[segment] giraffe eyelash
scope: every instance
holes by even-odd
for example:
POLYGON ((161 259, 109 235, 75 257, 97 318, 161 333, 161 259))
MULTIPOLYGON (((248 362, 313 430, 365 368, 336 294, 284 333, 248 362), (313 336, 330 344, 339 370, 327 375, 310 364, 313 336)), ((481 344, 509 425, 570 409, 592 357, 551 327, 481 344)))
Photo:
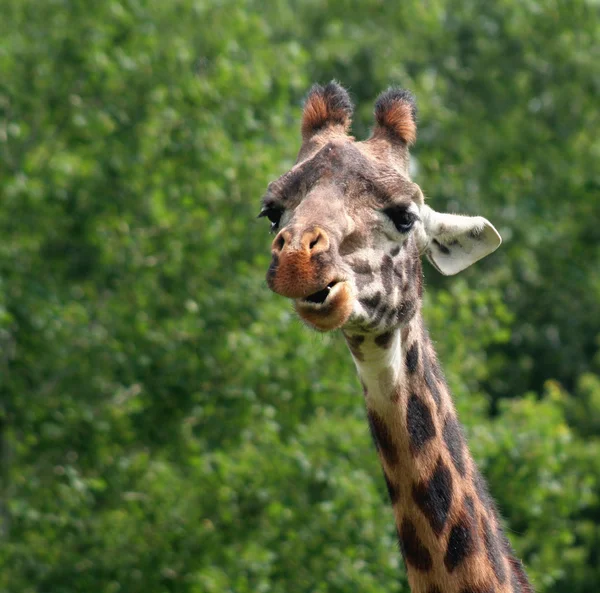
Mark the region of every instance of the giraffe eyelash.
POLYGON ((270 206, 265 205, 261 210, 257 218, 267 217, 271 223, 270 232, 274 232, 278 229, 284 210, 276 206, 270 206))

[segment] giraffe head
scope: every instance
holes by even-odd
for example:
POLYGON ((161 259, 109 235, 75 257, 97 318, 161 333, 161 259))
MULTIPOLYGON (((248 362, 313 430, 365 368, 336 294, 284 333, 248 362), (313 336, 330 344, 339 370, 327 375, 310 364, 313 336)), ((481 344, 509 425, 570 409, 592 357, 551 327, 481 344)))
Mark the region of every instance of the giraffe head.
POLYGON ((379 96, 375 106, 375 127, 370 138, 359 143, 348 135, 352 113, 352 104, 346 91, 333 81, 323 87, 315 84, 307 97, 302 118, 302 143, 296 164, 286 173, 268 186, 259 216, 268 217, 275 236, 272 246, 272 261, 267 274, 268 285, 275 292, 292 299, 299 317, 317 330, 327 331, 339 328, 368 333, 382 333, 407 323, 419 309, 422 292, 421 256, 425 255, 441 274, 455 274, 495 250, 502 243, 499 234, 485 218, 438 213, 426 205, 420 187, 410 180, 408 148, 416 138, 415 104, 412 95, 404 90, 390 89, 379 96))

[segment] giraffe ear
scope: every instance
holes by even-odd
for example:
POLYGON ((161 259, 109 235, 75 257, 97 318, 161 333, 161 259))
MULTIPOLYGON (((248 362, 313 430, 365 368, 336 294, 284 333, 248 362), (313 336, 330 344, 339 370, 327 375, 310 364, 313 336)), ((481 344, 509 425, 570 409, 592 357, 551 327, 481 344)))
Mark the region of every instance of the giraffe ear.
POLYGON ((350 127, 353 108, 351 100, 347 91, 335 81, 330 81, 325 87, 315 83, 308 94, 304 106, 302 122, 302 137, 304 142, 308 141, 316 134, 326 129, 330 129, 345 134, 350 127))
POLYGON ((434 267, 444 275, 454 275, 496 250, 500 246, 502 239, 493 225, 486 218, 439 213, 423 204, 420 211, 424 231, 420 237, 421 249, 426 255, 434 267))

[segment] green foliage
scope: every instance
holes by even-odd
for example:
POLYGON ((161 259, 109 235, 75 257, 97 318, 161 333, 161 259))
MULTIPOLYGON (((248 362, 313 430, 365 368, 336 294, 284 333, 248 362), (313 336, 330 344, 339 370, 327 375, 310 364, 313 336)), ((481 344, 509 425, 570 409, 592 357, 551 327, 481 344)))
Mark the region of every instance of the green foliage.
POLYGON ((338 335, 312 335, 265 285, 269 238, 264 224, 254 219, 265 184, 289 168, 298 148, 301 97, 313 81, 341 80, 357 99, 356 135, 368 133, 375 94, 392 83, 411 88, 418 97, 421 124, 414 156, 415 176, 436 208, 483 214, 494 222, 506 241, 500 251, 455 280, 438 278, 427 268, 426 316, 473 448, 506 520, 511 539, 528 565, 538 592, 594 592, 600 579, 600 368, 596 354, 600 329, 600 186, 598 5, 584 0, 531 2, 330 0, 220 1, 113 0, 108 2, 0 0, 0 541, 1 593, 144 593, 408 591, 397 551, 383 481, 368 436, 355 369, 338 335))

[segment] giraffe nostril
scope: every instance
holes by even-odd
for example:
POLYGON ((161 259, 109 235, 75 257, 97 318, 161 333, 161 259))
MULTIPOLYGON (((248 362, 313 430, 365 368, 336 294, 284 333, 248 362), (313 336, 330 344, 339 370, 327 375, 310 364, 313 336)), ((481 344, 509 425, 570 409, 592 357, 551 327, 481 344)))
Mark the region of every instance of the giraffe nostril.
POLYGON ((326 233, 320 229, 316 228, 310 231, 309 231, 304 234, 302 242, 305 248, 312 254, 313 254, 325 251, 329 248, 329 239, 326 233))
POLYGON ((285 239, 283 235, 284 234, 279 234, 279 235, 275 240, 273 246, 276 251, 280 252, 283 250, 285 243, 285 239))

